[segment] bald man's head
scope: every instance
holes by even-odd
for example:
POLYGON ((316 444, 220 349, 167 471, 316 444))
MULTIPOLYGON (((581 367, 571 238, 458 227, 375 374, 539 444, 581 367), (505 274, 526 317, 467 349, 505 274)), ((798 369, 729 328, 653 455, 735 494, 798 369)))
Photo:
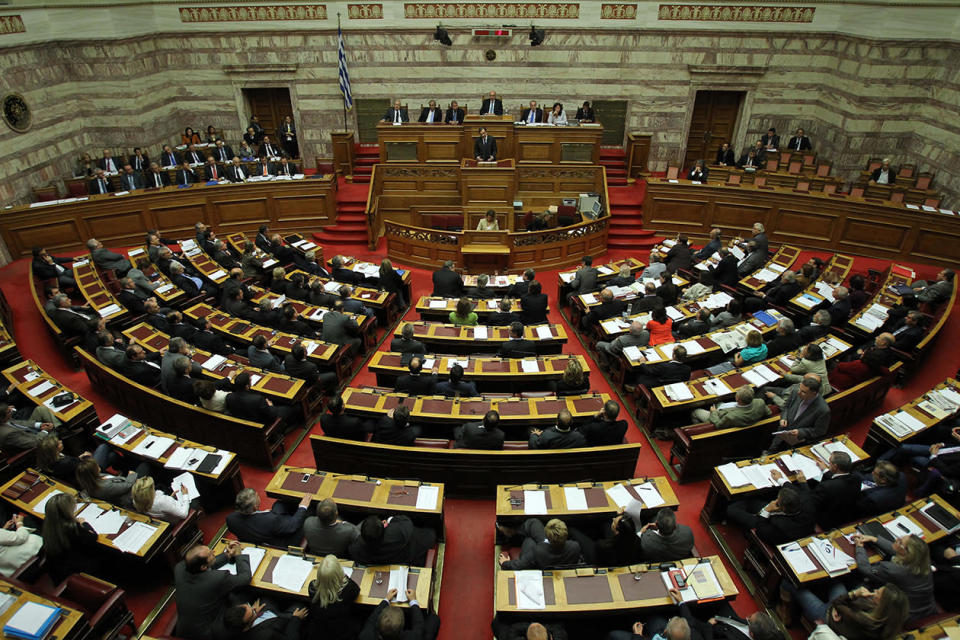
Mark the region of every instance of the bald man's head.
POLYGON ((548 640, 549 635, 545 627, 540 623, 534 622, 529 625, 526 635, 527 640, 548 640))

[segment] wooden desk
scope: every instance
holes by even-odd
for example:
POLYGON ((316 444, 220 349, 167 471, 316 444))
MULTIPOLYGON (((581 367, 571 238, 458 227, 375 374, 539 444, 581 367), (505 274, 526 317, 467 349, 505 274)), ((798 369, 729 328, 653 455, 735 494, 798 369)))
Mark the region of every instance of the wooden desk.
POLYGON ((818 192, 796 193, 789 189, 760 188, 750 185, 730 187, 719 184, 694 185, 684 179, 673 183, 655 180, 648 183, 644 208, 644 224, 658 233, 669 234, 684 232, 694 240, 706 238, 713 227, 721 228, 725 234, 739 235, 748 233, 754 222, 763 222, 772 243, 788 243, 803 249, 850 253, 884 259, 912 262, 922 261, 950 267, 960 262, 960 223, 956 216, 912 209, 902 204, 818 192))
POLYGON ((150 262, 149 267, 144 269, 144 273, 157 287, 153 290, 153 294, 157 299, 161 307, 174 305, 174 303, 183 303, 186 299, 186 294, 181 288, 173 284, 170 279, 157 268, 149 259, 148 250, 142 247, 138 247, 127 251, 128 259, 135 268, 137 261, 142 258, 150 262))
POLYGON ((948 378, 927 392, 892 411, 875 417, 865 438, 864 449, 873 455, 877 455, 891 448, 896 448, 953 416, 956 412, 937 411, 937 406, 930 401, 932 393, 944 390, 951 390, 956 393, 960 393, 960 382, 953 378, 948 378), (891 414, 895 414, 903 412, 923 425, 921 429, 907 433, 897 432, 896 425, 892 426, 885 424, 884 417, 891 414))
MULTIPOLYGON (((449 324, 426 322, 402 322, 396 328, 394 336, 400 337, 404 326, 412 323, 414 330, 414 338, 426 344, 428 348, 434 348, 445 353, 471 353, 497 351, 501 345, 510 339, 509 327, 485 327, 488 338, 478 339, 474 337, 478 327, 470 326, 457 326, 449 324)), ((523 337, 534 342, 539 354, 560 353, 568 339, 563 326, 559 324, 544 324, 542 325, 525 325, 523 337), (552 337, 539 337, 538 330, 542 327, 548 327, 552 337)))
POLYGON ((46 637, 52 640, 77 640, 86 636, 89 632, 88 622, 84 613, 79 610, 66 605, 57 600, 52 600, 24 590, 20 586, 10 583, 6 578, 0 577, 0 593, 8 594, 17 598, 0 616, 0 629, 2 629, 21 606, 29 602, 33 602, 61 609, 62 611, 58 621, 53 624, 46 637))
POLYGON ((203 279, 220 288, 229 277, 229 269, 223 267, 212 259, 201 247, 197 246, 195 241, 191 238, 180 242, 181 247, 183 251, 182 255, 196 271, 200 273, 203 279))
MULTIPOLYGON (((455 311, 459 298, 445 298, 430 296, 421 296, 416 305, 416 310, 419 314, 421 319, 427 321, 444 322, 448 321, 449 314, 455 311)), ((488 320, 490 316, 500 311, 499 306, 500 299, 496 298, 488 299, 471 299, 475 306, 473 310, 478 316, 481 322, 488 320)), ((519 299, 511 299, 510 312, 518 314, 522 312, 519 299)), ((500 287, 500 293, 505 297, 505 287, 500 287)), ((476 276, 468 276, 464 278, 466 286, 467 277, 476 280, 476 276)))
MULTIPOLYGON (((151 561, 166 545, 163 541, 169 538, 170 526, 167 522, 153 519, 145 515, 118 507, 99 500, 91 500, 84 503, 78 499, 78 504, 92 504, 106 511, 115 511, 120 513, 126 520, 117 534, 98 534, 98 542, 101 546, 114 552, 122 553, 144 563, 151 561), (135 553, 121 551, 114 543, 114 539, 135 522, 143 523, 155 529, 135 553)), ((48 498, 57 493, 68 493, 77 496, 77 490, 33 469, 29 469, 19 474, 0 487, 0 497, 16 508, 41 520, 45 519, 45 513, 39 506, 45 503, 48 498), (13 485, 29 486, 25 491, 13 485)), ((81 510, 80 517, 84 517, 81 510)))
MULTIPOLYGON (((542 572, 546 608, 535 612, 518 608, 516 600, 515 571, 497 569, 495 577, 495 608, 497 614, 551 616, 579 614, 591 615, 630 612, 635 615, 638 609, 664 608, 675 604, 668 593, 657 563, 598 569, 567 569, 542 572)), ((706 558, 681 560, 673 564, 689 571, 702 560, 708 560, 723 592, 722 599, 733 599, 739 592, 718 555, 706 558)))
POLYGON ((845 281, 854 261, 850 256, 835 254, 831 258, 817 278, 802 291, 789 300, 790 309, 802 315, 808 315, 828 302, 828 298, 820 290, 825 287, 831 290, 845 281))
MULTIPOLYGON (((290 591, 272 582, 274 568, 281 557, 288 555, 296 555, 318 566, 323 557, 310 554, 292 554, 271 547, 257 547, 264 551, 266 555, 257 567, 251 566, 252 576, 250 587, 256 590, 275 595, 305 600, 309 598, 308 587, 311 581, 316 578, 316 570, 311 571, 299 592, 290 591)), ((355 602, 364 605, 377 606, 387 594, 390 571, 401 565, 360 566, 349 560, 340 560, 341 565, 352 570, 350 577, 360 588, 360 594, 355 602)), ((416 598, 424 610, 429 609, 434 573, 431 567, 409 567, 408 586, 416 592, 416 598)), ((226 546, 226 541, 222 539, 213 548, 214 555, 223 552, 226 546)), ((240 543, 245 549, 258 546, 247 543, 240 543)), ((394 603, 406 607, 405 603, 394 603)))
POLYGON ((507 268, 511 251, 508 245, 507 231, 493 231, 483 232, 473 231, 465 233, 464 242, 460 251, 464 258, 464 267, 471 271, 496 272, 507 268))
MULTIPOLYGON (((602 284, 611 279, 619 276, 620 269, 624 266, 629 266, 631 275, 641 272, 647 265, 643 262, 635 258, 630 258, 616 261, 603 265, 597 266, 598 276, 598 282, 602 284)), ((566 297, 572 290, 569 285, 573 280, 576 274, 577 268, 572 270, 562 271, 558 273, 558 305, 563 306, 567 304, 566 297)))
POLYGON ((791 268, 801 252, 798 248, 786 245, 781 245, 774 256, 769 259, 763 266, 739 280, 740 287, 750 292, 758 292, 769 287, 785 271, 791 268), (771 280, 770 276, 775 274, 777 276, 771 280))
POLYGON ((902 298, 893 291, 891 287, 902 285, 908 285, 912 282, 915 274, 911 268, 895 264, 888 267, 884 280, 880 283, 876 293, 865 303, 861 310, 851 316, 847 326, 849 330, 862 334, 865 338, 873 335, 879 328, 865 318, 872 309, 878 316, 880 312, 888 313, 891 307, 901 303, 902 298))
POLYGON ((26 398, 38 406, 43 405, 50 409, 53 413, 66 427, 74 429, 82 428, 89 433, 99 422, 93 403, 81 397, 44 371, 30 359, 4 369, 2 373, 10 385, 9 391, 18 390, 26 398), (62 407, 54 407, 51 401, 53 398, 66 392, 73 393, 74 401, 62 407), (35 395, 37 389, 48 384, 54 386, 35 395))
POLYGON ((617 485, 625 486, 632 497, 643 502, 634 487, 638 485, 652 484, 665 502, 661 505, 651 506, 644 505, 643 510, 648 513, 661 508, 677 509, 679 502, 666 476, 631 478, 623 481, 587 482, 573 484, 527 485, 520 486, 498 485, 496 501, 498 520, 504 518, 521 520, 531 516, 524 513, 524 491, 541 491, 546 493, 545 500, 547 507, 546 517, 556 517, 566 519, 582 517, 602 517, 613 516, 618 513, 619 507, 606 491, 617 485), (585 510, 571 507, 566 500, 566 488, 574 488, 582 490, 587 506, 585 510))
POLYGON ((51 253, 84 249, 87 238, 96 237, 109 246, 138 246, 142 241, 145 228, 157 228, 174 237, 191 237, 194 222, 200 220, 224 235, 237 232, 255 233, 259 225, 266 224, 274 231, 296 230, 304 226, 315 228, 334 223, 336 216, 336 179, 332 174, 301 180, 212 185, 196 184, 184 190, 174 187, 137 191, 124 196, 94 195, 74 202, 38 207, 21 206, 0 214, 0 234, 13 256, 29 256, 32 246, 46 246, 51 253))
POLYGON ((375 478, 363 475, 346 475, 333 473, 309 467, 296 467, 283 464, 269 481, 264 491, 270 497, 298 502, 306 495, 317 501, 330 498, 336 501, 339 512, 367 514, 371 513, 383 516, 399 513, 409 515, 417 521, 430 523, 443 539, 443 524, 444 485, 440 483, 424 483, 414 480, 400 480, 385 478, 375 478), (421 486, 436 487, 438 494, 433 508, 418 508, 417 501, 421 486))
POLYGON ((79 291, 87 304, 109 323, 123 319, 129 315, 127 310, 107 287, 101 278, 97 269, 91 260, 82 261, 78 260, 73 263, 73 274, 79 291))
MULTIPOLYGON (((822 446, 827 445, 827 451, 833 443, 841 443, 845 448, 853 453, 852 459, 854 463, 866 460, 871 457, 854 443, 846 433, 838 436, 776 454, 760 457, 753 460, 743 460, 732 463, 740 469, 773 464, 786 476, 790 470, 789 459, 791 455, 802 455, 815 461, 830 462, 822 454, 822 446)), ((728 505, 733 499, 745 498, 769 490, 769 487, 758 487, 752 484, 734 487, 721 471, 722 466, 714 468, 705 502, 700 515, 701 521, 708 526, 723 519, 728 505)))

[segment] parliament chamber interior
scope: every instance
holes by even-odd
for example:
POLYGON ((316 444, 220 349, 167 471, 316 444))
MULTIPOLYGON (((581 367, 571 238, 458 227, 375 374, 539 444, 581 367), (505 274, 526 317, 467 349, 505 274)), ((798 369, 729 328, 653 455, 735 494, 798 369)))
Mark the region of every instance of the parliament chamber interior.
POLYGON ((29 0, 0 5, 0 201, 0 625, 5 636, 34 639, 335 639, 954 640, 960 636, 960 376, 956 265, 960 262, 960 47, 956 3, 938 0, 915 6, 884 0, 799 2, 796 6, 636 2, 227 4, 149 0, 79 5, 29 0))

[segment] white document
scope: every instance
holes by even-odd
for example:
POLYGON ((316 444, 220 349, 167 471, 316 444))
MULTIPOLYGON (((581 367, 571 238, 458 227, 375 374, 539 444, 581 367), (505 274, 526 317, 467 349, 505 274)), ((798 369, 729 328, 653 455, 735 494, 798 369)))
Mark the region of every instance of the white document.
POLYGON ((754 369, 749 369, 741 373, 742 377, 752 384, 759 387, 764 385, 768 383, 768 380, 762 375, 754 369))
POLYGON ((517 609, 530 609, 541 610, 546 608, 543 584, 543 577, 541 571, 537 570, 514 571, 515 587, 515 598, 517 609))
POLYGON ((250 381, 251 387, 255 387, 256 385, 263 377, 264 376, 252 373, 251 372, 250 381))
POLYGON ((203 369, 213 371, 225 362, 226 362, 226 357, 221 355, 214 355, 209 358, 201 365, 203 369))
MULTIPOLYGON (((245 547, 240 554, 246 556, 250 559, 251 576, 255 573, 266 555, 266 550, 258 547, 245 547)), ((218 569, 227 572, 233 575, 237 574, 236 564, 228 562, 218 569)))
POLYGON ((634 486, 634 490, 637 492, 641 499, 645 508, 654 508, 665 504, 665 501, 654 483, 648 482, 634 486))
POLYGON ((735 463, 731 462, 718 466, 717 470, 725 479, 730 486, 734 488, 746 486, 753 484, 735 463))
POLYGON ((122 551, 133 553, 138 552, 156 531, 157 527, 139 521, 134 523, 112 541, 113 545, 122 551))
POLYGON ((296 556, 285 554, 280 557, 274 567, 272 583, 281 588, 293 592, 300 592, 307 578, 314 570, 312 562, 296 556))
POLYGON ((674 350, 679 343, 667 343, 659 345, 659 351, 663 353, 668 359, 672 359, 674 350))
POLYGON ((682 382, 668 384, 664 386, 665 391, 669 398, 676 402, 681 402, 693 399, 693 394, 688 387, 686 383, 682 382))
POLYGON ((41 515, 45 515, 45 506, 48 501, 54 496, 62 493, 62 491, 56 490, 51 490, 38 502, 32 507, 32 511, 36 513, 41 515))
POLYGON ((535 360, 524 359, 520 361, 521 370, 525 373, 537 373, 541 371, 539 361, 535 360))
POLYGON ((918 432, 926 429, 926 425, 924 423, 905 411, 898 411, 894 416, 897 421, 909 429, 913 432, 918 432))
MULTIPOLYGON (((15 629, 26 635, 33 636, 39 635, 39 632, 47 622, 57 611, 52 606, 36 602, 28 601, 22 604, 10 617, 7 621, 4 626, 11 629, 15 629)), ((5 637, 15 637, 11 635, 5 634, 5 637)))
POLYGON ((769 368, 766 364, 759 364, 752 369, 763 377, 767 382, 775 382, 780 379, 780 375, 775 372, 769 368))
POLYGON ((186 495, 189 501, 200 497, 200 493, 197 488, 194 476, 190 472, 185 472, 172 479, 171 486, 175 491, 180 492, 182 486, 187 489, 186 495))
POLYGON ((195 470, 200 464, 206 456, 207 452, 200 449, 185 447, 178 447, 170 456, 164 466, 168 468, 184 470, 195 470))
POLYGON ((679 344, 686 349, 688 356, 696 355, 705 352, 705 349, 695 340, 689 340, 679 344))
POLYGON ((575 276, 575 272, 566 272, 558 274, 563 283, 568 284, 573 280, 575 276))
POLYGON ((447 305, 447 301, 443 299, 438 300, 428 300, 428 308, 433 309, 445 309, 447 305))
POLYGON ((703 386, 706 391, 711 394, 721 396, 730 392, 731 390, 727 384, 722 379, 716 378, 712 378, 705 381, 703 386))
POLYGON ((388 590, 395 589, 397 593, 396 598, 396 602, 407 602, 406 590, 407 590, 409 568, 406 566, 401 566, 390 570, 388 590))
MULTIPOLYGON (((331 293, 337 292, 342 285, 338 282, 334 281, 329 281, 324 284, 323 288, 326 292, 331 293)), ((444 307, 446 304, 444 302, 444 307)))
MULTIPOLYGON (((78 516, 84 518, 89 525, 100 535, 110 535, 118 533, 126 518, 122 512, 115 510, 111 510, 105 511, 93 504, 89 504, 78 516)), ((139 545, 136 550, 139 550, 139 545)))
POLYGON ((436 358, 426 358, 423 360, 422 369, 425 370, 433 370, 436 364, 436 358))
POLYGON ((498 301, 495 299, 491 299, 486 301, 486 308, 489 310, 494 310, 498 309, 498 301))
POLYGON ((849 563, 855 563, 851 557, 833 545, 829 539, 823 538, 813 538, 808 548, 813 554, 827 573, 832 576, 846 573, 848 569, 849 563))
POLYGON ((805 478, 818 480, 823 475, 824 471, 817 466, 815 461, 809 457, 800 453, 786 454, 781 457, 788 469, 792 471, 799 471, 803 473, 805 478))
POLYGON ((835 452, 842 452, 847 453, 851 460, 855 462, 859 460, 859 456, 842 441, 835 441, 831 442, 825 442, 824 447, 832 453, 835 452))
POLYGON ((474 340, 488 340, 488 328, 485 326, 475 326, 473 329, 473 336, 474 340))
POLYGON ((227 275, 225 271, 220 268, 212 273, 208 276, 210 279, 215 281, 225 277, 227 275))
POLYGON ((771 487, 773 484, 768 470, 765 465, 756 465, 752 464, 747 466, 741 467, 741 471, 749 480, 752 485, 759 489, 771 487))
POLYGON ((582 488, 574 487, 563 487, 566 506, 568 510, 587 510, 588 506, 586 500, 585 493, 582 488))
POLYGON ((553 338, 553 334, 550 325, 541 325, 536 327, 536 334, 538 338, 543 339, 549 339, 553 338))
POLYGON ((416 504, 416 509, 431 510, 436 510, 438 507, 439 491, 439 487, 435 485, 420 485, 418 489, 416 504))
POLYGON ((120 429, 110 439, 111 444, 124 445, 128 443, 140 433, 140 428, 129 421, 125 421, 120 429))
POLYGON ((121 307, 115 303, 111 303, 111 304, 105 307, 101 308, 97 310, 101 317, 106 317, 111 315, 122 311, 121 307))
POLYGON ((595 294, 591 293, 586 294, 582 294, 581 297, 582 300, 585 305, 591 305, 598 304, 598 300, 595 294))
POLYGON ((770 282, 774 280, 778 277, 778 273, 775 272, 767 268, 762 268, 753 276, 757 279, 764 282, 770 282))
POLYGON ((633 497, 628 491, 624 485, 620 484, 615 484, 605 490, 607 494, 619 508, 625 508, 636 500, 633 497))
POLYGON ((631 361, 637 361, 641 360, 641 352, 638 346, 628 346, 623 349, 623 353, 626 358, 631 361))
POLYGON ((916 535, 922 539, 924 535, 922 528, 913 521, 903 515, 899 515, 893 520, 883 524, 884 527, 895 539, 910 534, 916 535))
POLYGON ((460 359, 450 358, 447 362, 447 367, 449 369, 456 365, 459 365, 466 370, 469 368, 469 359, 460 359))
POLYGON ((171 438, 152 435, 148 435, 133 449, 133 453, 156 460, 176 441, 171 438))
POLYGON ((154 290, 157 293, 162 294, 166 293, 171 290, 176 286, 171 283, 169 283, 161 286, 154 290))
POLYGON ((524 512, 527 515, 545 515, 548 513, 546 503, 545 492, 541 490, 523 490, 524 512))
POLYGON ((807 556, 798 543, 791 542, 778 547, 784 557, 795 573, 800 574, 816 571, 818 568, 814 562, 807 556))
POLYGON ((655 362, 664 361, 665 359, 656 349, 652 348, 647 348, 642 351, 643 356, 646 362, 651 363, 655 362))
POLYGON ((675 322, 682 320, 684 316, 683 312, 677 308, 673 306, 668 306, 665 310, 668 317, 675 322))
POLYGON ((46 393, 52 389, 56 386, 50 382, 45 380, 45 381, 38 385, 28 390, 29 395, 33 397, 37 397, 46 393))

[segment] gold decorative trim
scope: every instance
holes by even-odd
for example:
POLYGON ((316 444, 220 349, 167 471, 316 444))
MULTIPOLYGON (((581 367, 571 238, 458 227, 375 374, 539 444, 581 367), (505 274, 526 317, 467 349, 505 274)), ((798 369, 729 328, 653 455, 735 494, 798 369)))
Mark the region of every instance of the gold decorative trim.
POLYGON ((510 2, 485 3, 473 2, 419 2, 404 4, 404 17, 408 19, 454 19, 458 18, 475 19, 579 19, 579 3, 532 3, 510 2))
POLYGON ((634 20, 637 16, 638 4, 613 4, 603 3, 601 9, 601 19, 624 20, 634 20))
POLYGON ((185 23, 239 22, 284 21, 318 21, 327 19, 326 5, 320 4, 310 5, 300 4, 298 5, 262 5, 240 6, 192 7, 184 7, 179 9, 181 21, 185 23))
POLYGON ((378 20, 383 18, 383 5, 378 3, 359 3, 357 4, 348 4, 348 18, 354 20, 373 19, 378 20))
POLYGON ((663 4, 659 6, 658 19, 665 21, 700 21, 733 22, 790 23, 812 23, 816 8, 795 6, 780 7, 753 5, 715 5, 693 4, 663 4))
POLYGON ((0 16, 0 34, 24 33, 26 30, 20 15, 7 15, 3 16, 0 16))

